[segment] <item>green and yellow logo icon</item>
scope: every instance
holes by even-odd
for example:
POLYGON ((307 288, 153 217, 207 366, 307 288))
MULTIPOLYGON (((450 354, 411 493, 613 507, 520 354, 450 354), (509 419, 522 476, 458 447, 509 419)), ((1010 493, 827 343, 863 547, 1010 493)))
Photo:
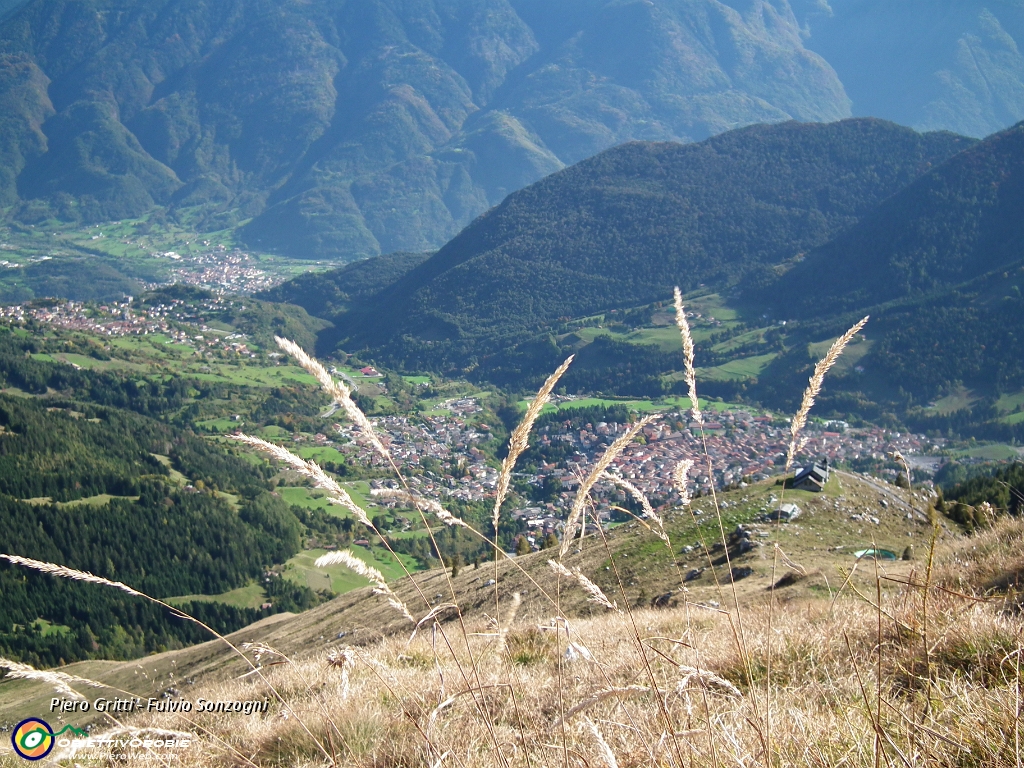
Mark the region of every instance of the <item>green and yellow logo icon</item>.
POLYGON ((49 724, 39 718, 29 718, 18 724, 12 733, 12 741, 15 752, 20 756, 28 760, 38 760, 47 756, 53 748, 55 741, 54 733, 49 724))

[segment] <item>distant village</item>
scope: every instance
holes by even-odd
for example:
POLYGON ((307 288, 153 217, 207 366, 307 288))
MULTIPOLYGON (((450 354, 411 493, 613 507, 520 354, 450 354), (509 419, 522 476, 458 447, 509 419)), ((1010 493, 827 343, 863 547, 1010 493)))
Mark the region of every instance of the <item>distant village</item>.
MULTIPOLYGON (((698 424, 685 421, 687 415, 672 411, 643 430, 642 437, 614 461, 610 470, 636 485, 659 507, 675 506, 681 497, 673 484, 672 472, 681 460, 692 459, 695 463, 689 477, 688 495, 694 497, 710 493, 711 488, 740 487, 782 474, 789 440, 789 425, 771 415, 731 409, 718 414, 704 424, 710 473, 698 424)), ((380 434, 385 435, 391 452, 418 494, 444 501, 445 496, 478 502, 493 496, 499 476, 477 444, 488 439, 489 427, 473 423, 472 417, 483 410, 472 397, 441 404, 450 414, 418 418, 388 417, 373 420, 380 434)), ((627 425, 601 422, 570 431, 567 421, 546 425, 532 436, 531 443, 544 446, 557 442, 567 442, 575 452, 564 462, 542 464, 531 474, 518 473, 517 479, 536 485, 560 488, 555 499, 539 504, 528 504, 512 512, 540 535, 559 529, 578 486, 598 457, 627 425)), ((909 456, 935 453, 945 447, 945 440, 869 427, 856 430, 840 420, 821 425, 810 425, 806 431, 808 439, 797 461, 798 480, 809 490, 821 489, 830 468, 844 463, 887 463, 895 450, 909 456)), ((367 466, 383 466, 381 458, 363 445, 363 438, 355 428, 342 425, 339 442, 318 434, 321 443, 333 443, 353 460, 367 466)), ((610 519, 612 506, 624 502, 624 492, 611 482, 599 482, 592 491, 599 519, 610 519)), ((394 485, 391 481, 374 481, 379 488, 394 485)), ((881 470, 893 480, 896 470, 881 470)))
POLYGON ((133 297, 127 297, 121 301, 95 306, 73 301, 61 301, 48 306, 24 305, 0 306, 0 321, 21 323, 30 320, 57 328, 85 332, 108 338, 162 334, 169 342, 205 350, 216 349, 251 357, 256 356, 246 343, 244 334, 226 332, 210 328, 201 322, 202 312, 219 312, 233 305, 236 301, 219 297, 198 301, 169 300, 141 309, 135 306, 133 297))
MULTIPOLYGON (((613 463, 609 470, 636 485, 659 507, 678 505, 681 496, 673 483, 673 471, 682 459, 695 460, 688 479, 690 497, 708 494, 712 488, 738 487, 773 477, 783 472, 789 440, 789 424, 774 414, 739 409, 707 413, 702 437, 698 424, 690 422, 688 413, 669 412, 653 423, 613 463)), ((378 432, 385 437, 393 457, 417 493, 436 499, 454 498, 477 503, 493 497, 499 474, 479 445, 490 440, 490 427, 480 419, 484 410, 475 397, 452 398, 433 407, 432 415, 387 416, 374 419, 378 432)), ((234 301, 221 297, 195 301, 169 300, 140 309, 131 298, 95 307, 69 301, 47 306, 0 306, 0 319, 23 321, 30 319, 59 328, 84 331, 107 337, 161 334, 172 342, 205 351, 219 349, 254 358, 243 335, 210 329, 201 323, 202 313, 222 311, 234 301)), ((531 444, 542 449, 557 445, 568 458, 518 472, 516 481, 557 490, 542 502, 529 502, 512 512, 539 536, 558 530, 580 483, 598 457, 627 426, 603 421, 574 428, 567 412, 566 420, 550 422, 531 435, 531 444)), ((853 428, 841 421, 809 425, 797 469, 804 468, 813 482, 816 463, 826 479, 828 466, 888 463, 893 450, 912 458, 928 457, 936 463, 946 440, 873 428, 853 428)), ((336 448, 356 464, 385 470, 382 458, 366 447, 359 431, 344 424, 336 434, 296 435, 292 439, 336 448)), ((607 520, 626 497, 622 489, 610 482, 599 482, 592 491, 599 520, 607 520)), ((365 380, 382 376, 370 365, 358 371, 365 380)), ((572 396, 558 396, 560 405, 571 405, 572 396)), ((383 488, 393 481, 373 481, 383 488)), ((894 477, 896 470, 881 469, 894 477)))
POLYGON ((175 283, 199 287, 219 293, 251 294, 273 287, 283 281, 283 277, 271 274, 257 266, 257 260, 248 254, 237 250, 228 250, 224 245, 210 246, 210 242, 202 242, 209 250, 196 254, 181 254, 172 251, 150 254, 157 258, 165 258, 175 262, 165 283, 175 283))

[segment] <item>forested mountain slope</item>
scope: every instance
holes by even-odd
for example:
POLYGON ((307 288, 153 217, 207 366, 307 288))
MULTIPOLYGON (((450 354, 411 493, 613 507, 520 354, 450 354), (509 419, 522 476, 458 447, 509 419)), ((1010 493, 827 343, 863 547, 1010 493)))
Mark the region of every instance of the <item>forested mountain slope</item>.
POLYGON ((395 359, 426 367, 459 366, 518 342, 563 317, 577 317, 664 299, 676 284, 689 291, 703 284, 727 286, 762 265, 773 265, 824 243, 920 175, 972 143, 969 139, 942 133, 922 135, 880 120, 851 120, 828 125, 791 123, 742 129, 693 145, 636 143, 609 150, 515 194, 476 221, 433 256, 383 292, 336 319, 337 330, 320 338, 345 339, 347 349, 369 346, 395 359), (376 309, 384 303, 390 308, 384 316, 376 309))
POLYGON ((281 3, 268 0, 31 0, 0 23, 0 206, 17 206, 16 216, 37 223, 51 216, 88 221, 133 217, 155 205, 168 206, 199 228, 218 229, 256 216, 245 232, 253 247, 344 259, 398 250, 420 251, 438 246, 503 196, 573 162, 628 139, 697 140, 739 125, 765 121, 839 119, 850 111, 842 85, 826 62, 803 47, 798 23, 785 0, 742 4, 706 0, 537 2, 533 0, 360 0, 281 3))
MULTIPOLYGON (((216 594, 240 587, 261 576, 267 567, 285 560, 299 550, 302 527, 286 503, 269 490, 270 469, 254 465, 186 431, 141 414, 162 413, 179 406, 190 381, 172 378, 161 386, 27 358, 22 341, 9 332, 0 333, 0 384, 21 394, 0 394, 0 552, 58 563, 132 584, 154 596, 216 594), (30 396, 32 392, 50 393, 45 400, 30 396)), ((196 626, 170 618, 160 609, 114 590, 65 582, 4 564, 0 564, 0 656, 50 665, 94 657, 131 658, 206 638, 196 626)), ((223 631, 238 628, 262 616, 259 611, 198 603, 192 608, 223 631)))
MULTIPOLYGON (((920 405, 963 385, 986 397, 976 417, 981 418, 997 396, 1024 388, 1024 365, 1021 361, 1020 340, 1024 338, 1024 225, 1019 214, 1024 206, 1024 123, 993 136, 955 156, 886 201, 862 221, 764 285, 746 289, 740 298, 752 314, 766 312, 775 319, 798 319, 808 328, 837 328, 857 315, 873 313, 868 337, 875 340, 871 352, 860 363, 871 375, 859 383, 854 376, 843 385, 852 391, 887 390, 892 401, 901 402, 903 408, 920 405)), ((784 355, 761 378, 803 369, 784 355)))
POLYGON ((924 294, 968 281, 1021 260, 1024 225, 1019 213, 1024 207, 1024 124, 988 138, 921 177, 846 232, 809 255, 760 297, 782 318, 806 318, 924 294), (828 279, 810 279, 827 274, 828 279))
POLYGON ((432 254, 398 252, 361 260, 327 272, 309 272, 259 294, 258 298, 268 301, 285 303, 300 306, 315 317, 327 318, 347 309, 352 303, 367 299, 394 283, 406 273, 427 259, 432 254))
POLYGON ((379 253, 435 249, 508 194, 564 167, 626 140, 696 141, 745 124, 788 120, 829 121, 855 114, 893 119, 921 130, 945 129, 979 137, 1024 118, 1024 9, 1010 0, 901 0, 658 0, 579 0, 570 4, 526 0, 359 0, 280 3, 264 0, 0 0, 0 206, 25 223, 133 218, 156 205, 200 232, 247 224, 243 234, 251 247, 309 257, 349 260, 379 253))

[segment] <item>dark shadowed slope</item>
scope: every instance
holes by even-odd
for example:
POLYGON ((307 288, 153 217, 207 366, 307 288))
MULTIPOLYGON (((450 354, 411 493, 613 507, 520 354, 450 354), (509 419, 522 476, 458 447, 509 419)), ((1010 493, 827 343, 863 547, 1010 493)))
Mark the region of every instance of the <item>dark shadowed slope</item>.
MULTIPOLYGON (((1024 389, 1024 358, 1019 354, 1024 333, 1024 221, 1024 124, 990 137, 944 163, 890 199, 856 225, 766 285, 744 291, 741 299, 754 315, 767 311, 773 318, 797 319, 810 335, 834 333, 853 318, 870 312, 873 317, 866 335, 873 345, 861 362, 862 373, 849 376, 837 388, 864 395, 862 399, 888 402, 894 412, 905 412, 966 387, 975 391, 976 409, 944 422, 926 408, 919 415, 943 430, 960 422, 993 420, 992 435, 1007 437, 1018 419, 1002 419, 995 408, 996 397, 1024 389)), ((810 362, 804 349, 780 357, 762 374, 762 381, 795 381, 810 362)))
POLYGON ((753 295, 780 317, 806 318, 856 310, 894 300, 926 296, 1001 269, 1024 258, 1024 220, 1019 213, 1024 209, 1024 123, 987 139, 931 171, 879 207, 856 226, 814 252, 768 288, 753 295))
POLYGON ((314 316, 323 318, 332 316, 347 309, 352 303, 367 299, 389 286, 428 258, 431 253, 409 253, 399 252, 365 259, 328 272, 309 272, 257 295, 259 299, 298 305, 314 316))
POLYGON ((676 284, 690 290, 702 284, 725 286, 760 266, 783 261, 823 243, 920 175, 973 142, 950 134, 922 134, 877 120, 852 120, 829 125, 792 123, 741 129, 695 145, 632 144, 607 151, 509 197, 502 205, 479 218, 437 253, 364 307, 339 318, 338 338, 349 337, 349 348, 367 344, 396 358, 433 366, 458 365, 516 342, 563 317, 575 317, 666 298, 676 284), (384 317, 375 308, 384 301, 390 309, 384 317))

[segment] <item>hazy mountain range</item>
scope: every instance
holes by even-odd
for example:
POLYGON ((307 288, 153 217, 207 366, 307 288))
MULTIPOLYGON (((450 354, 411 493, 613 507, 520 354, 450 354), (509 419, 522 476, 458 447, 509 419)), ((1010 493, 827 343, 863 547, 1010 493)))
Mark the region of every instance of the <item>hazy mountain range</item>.
POLYGON ((1018 47, 1024 42, 1024 6, 1017 0, 830 0, 811 0, 793 5, 805 8, 805 46, 825 58, 835 70, 851 100, 853 114, 879 116, 923 130, 945 129, 980 138, 1024 119, 1024 59, 1018 47))
POLYGON ((439 247, 503 197, 554 171, 627 140, 694 141, 746 124, 789 120, 830 121, 854 114, 887 117, 917 127, 982 136, 1024 118, 1024 61, 1016 48, 1024 27, 1024 10, 1015 2, 880 2, 864 0, 579 0, 568 4, 522 0, 370 0, 284 4, 262 0, 31 0, 0 5, 0 111, 0 203, 24 221, 113 219, 137 216, 157 205, 204 230, 238 225, 253 247, 307 256, 349 259, 390 251, 421 251, 439 247))

